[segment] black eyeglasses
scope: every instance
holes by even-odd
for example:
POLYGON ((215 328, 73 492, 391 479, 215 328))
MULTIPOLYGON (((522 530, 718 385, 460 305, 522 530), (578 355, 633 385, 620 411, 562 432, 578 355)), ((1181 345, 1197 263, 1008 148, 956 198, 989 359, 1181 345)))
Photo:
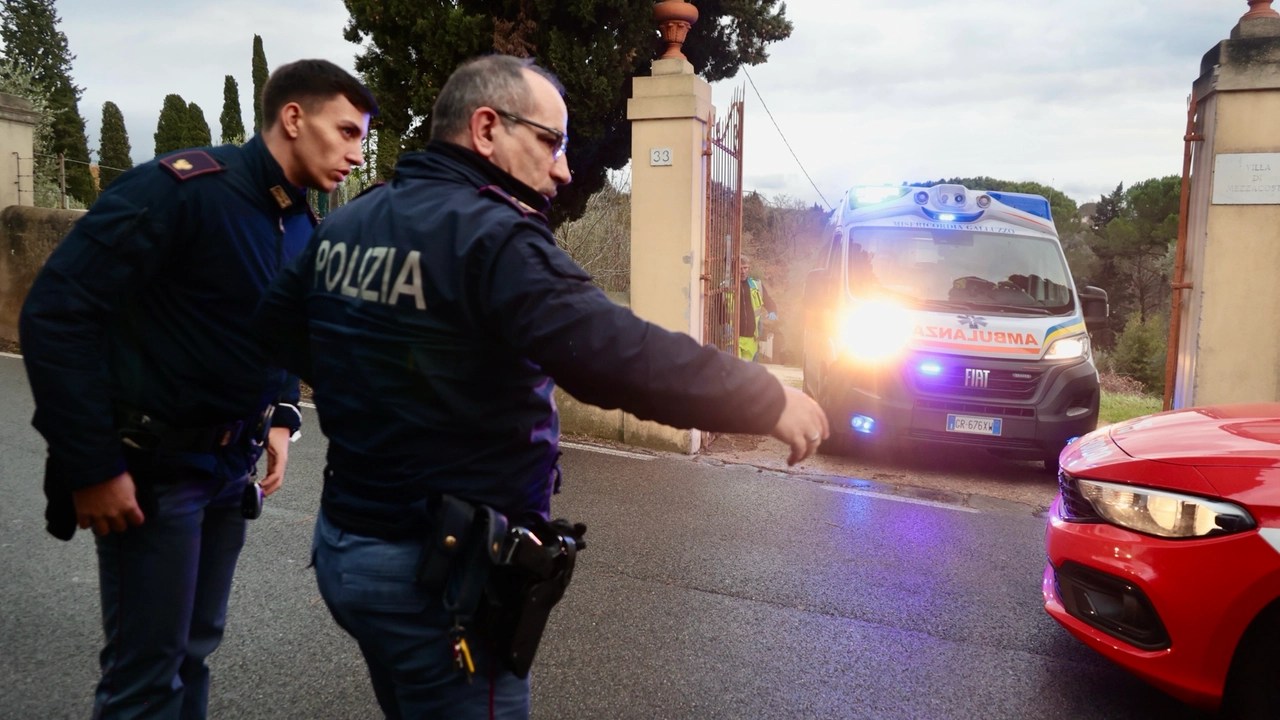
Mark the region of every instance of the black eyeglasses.
POLYGON ((491 108, 498 115, 512 121, 528 125, 535 128, 545 131, 553 136, 552 148, 553 150, 553 159, 557 160, 566 153, 568 138, 567 134, 559 130, 541 124, 507 111, 491 108))

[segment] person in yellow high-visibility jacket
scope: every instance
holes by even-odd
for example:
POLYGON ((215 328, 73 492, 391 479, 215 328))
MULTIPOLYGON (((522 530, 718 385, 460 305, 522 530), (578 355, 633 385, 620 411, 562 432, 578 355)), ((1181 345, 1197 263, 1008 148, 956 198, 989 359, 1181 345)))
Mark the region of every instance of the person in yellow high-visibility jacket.
POLYGON ((759 342, 763 333, 763 323, 764 319, 777 320, 776 306, 760 279, 749 277, 750 267, 749 257, 743 256, 740 260, 739 306, 738 329, 739 327, 738 354, 741 359, 752 361, 756 360, 759 352, 759 342))

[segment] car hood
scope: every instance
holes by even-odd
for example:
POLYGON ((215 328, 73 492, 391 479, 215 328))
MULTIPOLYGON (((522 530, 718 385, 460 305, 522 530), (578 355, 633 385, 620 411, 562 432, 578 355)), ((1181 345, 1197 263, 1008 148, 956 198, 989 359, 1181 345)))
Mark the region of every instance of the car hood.
POLYGON ((1131 457, 1187 466, 1280 467, 1280 403, 1196 407, 1138 418, 1111 426, 1107 432, 1118 448, 1131 457))
POLYGON ((1112 425, 1097 430, 1068 445, 1061 456, 1061 468, 1067 474, 1076 477, 1151 487, 1213 497, 1220 495, 1196 467, 1133 456, 1120 447, 1111 435, 1112 425))

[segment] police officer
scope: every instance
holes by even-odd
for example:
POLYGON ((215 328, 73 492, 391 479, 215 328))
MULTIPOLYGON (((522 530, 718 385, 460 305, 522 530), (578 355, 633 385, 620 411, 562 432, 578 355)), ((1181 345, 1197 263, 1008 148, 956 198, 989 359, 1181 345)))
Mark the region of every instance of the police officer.
POLYGON ((312 383, 322 425, 331 442, 313 552, 320 590, 336 621, 360 643, 380 705, 388 718, 525 718, 529 712, 529 680, 508 670, 483 622, 466 629, 464 645, 440 595, 415 580, 424 549, 423 500, 447 496, 495 509, 513 519, 529 513, 545 520, 556 488, 559 426, 552 395, 555 381, 583 401, 681 427, 772 434, 790 444, 792 464, 808 456, 828 433, 825 416, 809 398, 783 387, 765 370, 638 319, 591 284, 589 276, 556 246, 544 212, 559 186, 571 181, 566 159, 567 111, 557 81, 526 61, 496 54, 466 63, 444 85, 432 111, 431 140, 425 151, 403 155, 390 182, 338 209, 322 224, 304 253, 277 278, 258 316, 258 329, 286 364, 312 383))
POLYGON ((260 493, 268 495, 281 486, 291 434, 300 426, 297 380, 274 368, 248 330, 261 295, 283 264, 304 248, 314 226, 306 204, 305 188, 331 192, 362 159, 361 143, 376 105, 362 84, 326 60, 303 60, 278 68, 263 88, 264 129, 244 145, 180 151, 141 165, 115 180, 48 259, 21 310, 20 336, 36 409, 33 423, 49 443, 45 483, 49 532, 67 541, 78 527, 95 531, 106 647, 100 654, 102 676, 95 695, 95 718, 204 718, 210 674, 204 660, 221 642, 233 570, 260 497, 249 479, 265 444, 268 462, 260 493))

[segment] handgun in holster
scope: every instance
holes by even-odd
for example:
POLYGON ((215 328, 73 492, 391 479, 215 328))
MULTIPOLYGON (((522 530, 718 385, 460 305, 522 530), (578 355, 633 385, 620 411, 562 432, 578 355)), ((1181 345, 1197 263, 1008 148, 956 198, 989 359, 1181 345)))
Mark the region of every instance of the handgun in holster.
POLYGON ((552 609, 563 597, 572 579, 577 552, 585 548, 585 524, 571 524, 564 520, 547 521, 538 516, 527 523, 531 527, 515 526, 508 534, 508 545, 497 578, 495 620, 500 630, 496 635, 505 666, 521 679, 528 676, 552 609))
POLYGON ((429 528, 418 567, 417 582, 431 593, 439 593, 445 610, 453 617, 455 631, 461 633, 480 611, 486 614, 491 635, 505 666, 521 679, 527 677, 552 607, 560 600, 572 577, 577 551, 584 548, 585 525, 572 525, 562 520, 549 523, 537 516, 526 525, 510 527, 506 516, 487 506, 472 504, 446 494, 426 501, 423 508, 429 528))

